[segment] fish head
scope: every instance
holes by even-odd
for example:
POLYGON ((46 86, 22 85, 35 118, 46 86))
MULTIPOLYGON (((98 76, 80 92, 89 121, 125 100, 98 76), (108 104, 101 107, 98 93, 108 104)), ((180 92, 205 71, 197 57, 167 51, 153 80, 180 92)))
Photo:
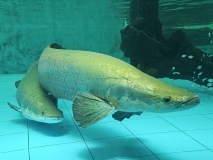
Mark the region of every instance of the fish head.
POLYGON ((44 96, 43 101, 35 99, 23 99, 20 104, 21 108, 22 115, 26 118, 35 121, 45 123, 50 123, 48 124, 54 123, 58 123, 62 121, 64 119, 63 112, 57 108, 57 107, 51 100, 44 96))
POLYGON ((200 100, 198 96, 193 93, 190 92, 185 89, 179 88, 163 82, 159 82, 159 84, 157 83, 159 85, 147 86, 149 91, 147 95, 145 96, 145 100, 142 97, 142 101, 145 101, 145 102, 149 107, 147 108, 152 110, 155 112, 165 112, 176 111, 185 110, 193 107, 200 103, 200 100))
POLYGON ((146 83, 146 85, 140 84, 136 84, 126 87, 125 93, 119 100, 119 104, 122 106, 120 110, 125 111, 133 112, 140 111, 161 112, 165 112, 178 111, 188 109, 193 107, 199 104, 201 102, 200 101, 199 97, 195 94, 190 92, 185 89, 179 88, 163 82, 157 79, 152 82, 146 83))
POLYGON ((150 102, 148 103, 153 103, 151 105, 156 112, 163 112, 178 111, 185 110, 193 107, 199 104, 200 102, 200 101, 199 97, 195 94, 190 92, 185 89, 178 88, 173 86, 169 86, 165 88, 159 87, 162 89, 158 90, 157 88, 157 91, 152 94, 154 95, 151 95, 150 102))

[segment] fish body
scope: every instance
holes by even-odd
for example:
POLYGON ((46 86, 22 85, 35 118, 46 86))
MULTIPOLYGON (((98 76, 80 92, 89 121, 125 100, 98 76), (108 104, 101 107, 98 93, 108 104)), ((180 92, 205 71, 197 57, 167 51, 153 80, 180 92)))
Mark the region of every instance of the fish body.
POLYGON ((47 123, 57 123, 62 121, 64 117, 63 118, 63 113, 59 110, 54 102, 54 100, 41 86, 38 79, 38 61, 34 62, 28 71, 21 81, 17 81, 15 85, 16 85, 17 89, 16 98, 20 108, 8 103, 10 107, 22 113, 25 118, 32 120, 47 123))
POLYGON ((199 103, 199 98, 194 94, 184 89, 178 88, 163 82, 144 73, 129 64, 118 59, 104 54, 94 52, 75 50, 63 50, 51 48, 50 44, 43 52, 39 60, 38 72, 39 74, 39 80, 43 88, 44 88, 58 98, 61 98, 73 101, 73 114, 76 121, 79 122, 81 127, 85 127, 94 123, 103 118, 114 110, 117 110, 124 113, 149 111, 152 112, 167 112, 181 110, 193 107, 194 106, 199 103))

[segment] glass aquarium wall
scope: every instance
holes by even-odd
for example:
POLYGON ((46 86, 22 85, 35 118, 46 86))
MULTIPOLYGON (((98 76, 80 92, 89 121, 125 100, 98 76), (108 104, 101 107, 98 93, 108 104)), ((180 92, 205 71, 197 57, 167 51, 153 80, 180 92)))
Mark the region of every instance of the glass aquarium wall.
POLYGON ((170 1, 166 0, 160 0, 159 3, 159 17, 163 25, 163 31, 164 35, 168 38, 175 30, 180 29, 184 30, 184 31, 192 44, 202 49, 203 51, 208 52, 213 54, 213 1, 211 0, 201 0, 203 1, 195 0, 174 0, 170 1))
POLYGON ((213 160, 213 65, 213 0, 74 0, 0 0, 0 160, 48 160, 52 159, 57 160, 152 160, 213 160), (116 57, 131 64, 122 63, 118 60, 92 54, 85 56, 67 56, 71 51, 59 51, 54 48, 64 48, 70 50, 84 50, 98 52, 116 57), (29 65, 38 60, 46 46, 55 42, 62 45, 52 45, 53 49, 47 49, 38 63, 34 64, 26 75, 29 65), (49 116, 52 111, 58 115, 49 116), (53 58, 51 53, 56 54, 53 58))
POLYGON ((40 0, 36 1, 20 0, 9 0, 0 2, 0 56, 0 73, 23 73, 27 70, 31 63, 38 59, 43 49, 49 44, 55 42, 59 43, 68 49, 77 49, 95 51, 115 56, 122 58, 122 53, 119 52, 120 38, 120 29, 124 28, 128 14, 127 8, 129 8, 129 2, 122 0, 118 1, 108 0, 101 1, 97 0, 50 0, 40 0))

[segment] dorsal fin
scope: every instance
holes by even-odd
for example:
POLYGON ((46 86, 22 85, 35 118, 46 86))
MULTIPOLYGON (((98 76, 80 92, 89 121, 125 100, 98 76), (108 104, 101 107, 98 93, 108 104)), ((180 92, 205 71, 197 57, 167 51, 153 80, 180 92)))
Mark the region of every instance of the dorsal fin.
POLYGON ((50 48, 57 49, 66 49, 64 47, 57 43, 52 43, 51 45, 50 43, 50 48))
POLYGON ((18 88, 19 84, 21 81, 22 80, 19 80, 15 82, 15 87, 18 88))

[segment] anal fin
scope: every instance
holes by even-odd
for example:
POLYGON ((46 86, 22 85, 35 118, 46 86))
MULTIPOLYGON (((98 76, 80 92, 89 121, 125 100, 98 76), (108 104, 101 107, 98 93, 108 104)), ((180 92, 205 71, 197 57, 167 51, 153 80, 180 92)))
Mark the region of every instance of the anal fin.
POLYGON ((105 117, 113 111, 114 109, 108 102, 90 94, 80 93, 78 94, 77 94, 73 102, 73 108, 72 106, 73 111, 73 115, 76 122, 78 122, 80 127, 84 127, 83 128, 93 124, 99 121, 105 117))
POLYGON ((128 120, 131 116, 136 115, 140 115, 144 112, 126 112, 119 111, 115 112, 112 116, 113 118, 119 121, 121 121, 126 118, 128 118, 128 120))

